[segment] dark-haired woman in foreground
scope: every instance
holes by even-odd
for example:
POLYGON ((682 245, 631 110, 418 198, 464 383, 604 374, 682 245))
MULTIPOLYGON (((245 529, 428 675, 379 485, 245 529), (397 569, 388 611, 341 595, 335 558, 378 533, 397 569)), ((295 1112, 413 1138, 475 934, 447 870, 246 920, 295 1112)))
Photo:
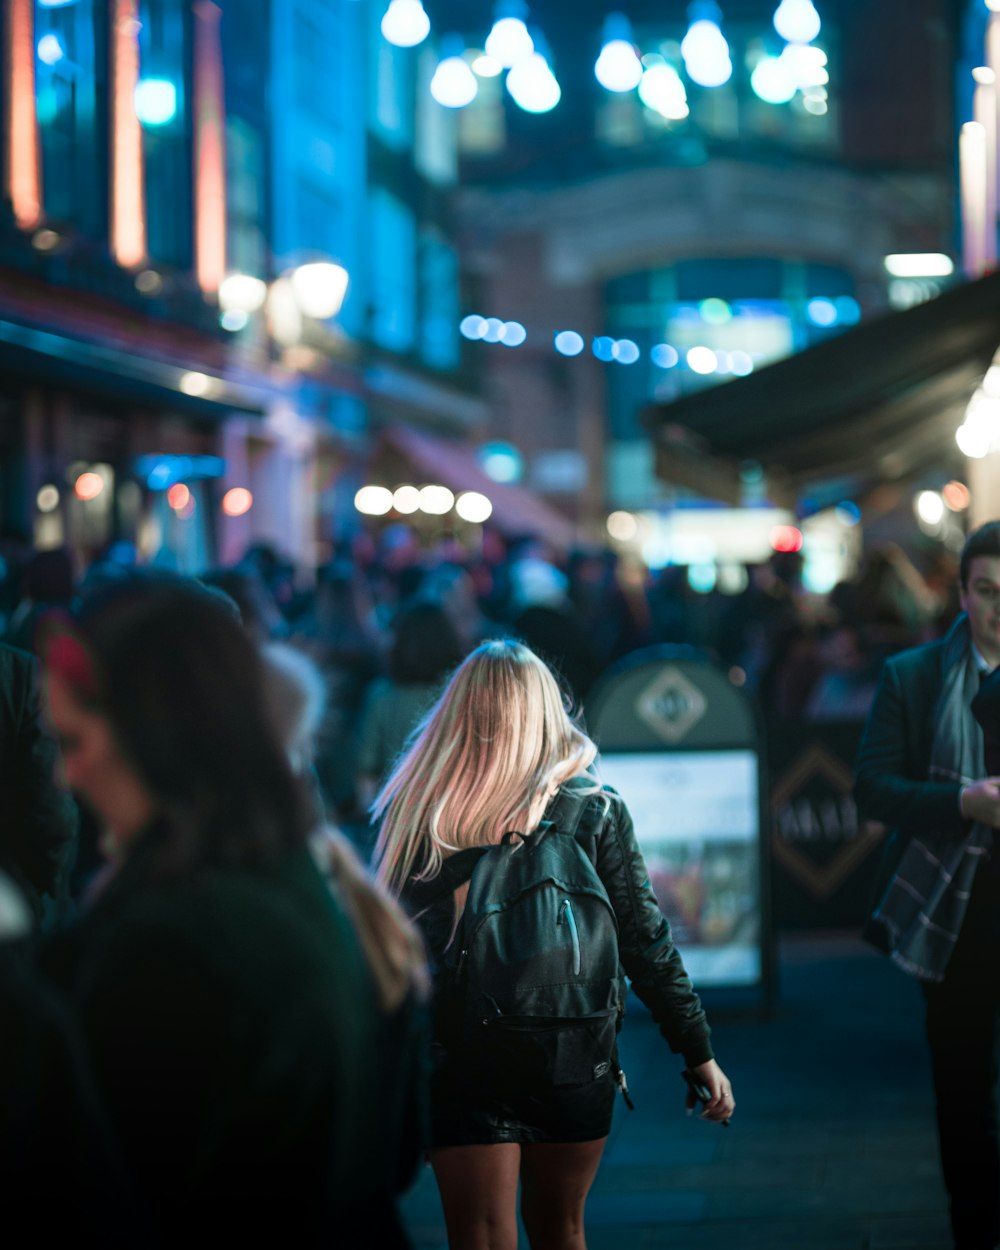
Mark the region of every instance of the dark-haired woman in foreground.
POLYGON ((72 621, 50 629, 42 650, 51 720, 61 740, 68 781, 104 824, 109 869, 82 923, 49 953, 48 969, 68 989, 79 1014, 98 1086, 140 1199, 166 1244, 203 1244, 218 1235, 228 1244, 320 1246, 403 1243, 391 1206, 379 1190, 378 1140, 366 1104, 377 1073, 369 1070, 378 1021, 374 993, 355 936, 308 854, 309 811, 267 714, 260 657, 218 595, 172 579, 115 586, 72 621))

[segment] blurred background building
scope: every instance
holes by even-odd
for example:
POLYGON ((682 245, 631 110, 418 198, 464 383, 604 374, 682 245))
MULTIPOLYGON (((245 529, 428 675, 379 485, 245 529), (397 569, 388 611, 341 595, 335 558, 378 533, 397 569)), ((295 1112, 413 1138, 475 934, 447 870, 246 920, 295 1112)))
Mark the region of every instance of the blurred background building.
POLYGON ((965 523, 941 489, 971 475, 954 435, 1000 336, 987 296, 924 313, 944 290, 995 266, 997 17, 991 0, 749 0, 556 4, 501 0, 3 0, 3 199, 0 224, 0 523, 6 536, 45 547, 69 543, 81 565, 116 542, 189 569, 236 558, 250 542, 271 542, 308 570, 360 525, 401 521, 475 541, 484 511, 507 536, 539 531, 556 551, 582 540, 609 542, 646 565, 716 565, 716 574, 801 540, 814 590, 829 589, 856 557, 863 525, 955 543, 965 523), (881 454, 864 455, 864 421, 888 397, 881 454), (926 344, 941 341, 946 322, 970 323, 946 360, 927 363, 926 344), (921 360, 920 420, 893 405, 921 360), (407 487, 445 487, 427 510, 407 487), (892 356, 885 333, 924 344, 892 356), (873 361, 893 363, 877 386, 873 361))

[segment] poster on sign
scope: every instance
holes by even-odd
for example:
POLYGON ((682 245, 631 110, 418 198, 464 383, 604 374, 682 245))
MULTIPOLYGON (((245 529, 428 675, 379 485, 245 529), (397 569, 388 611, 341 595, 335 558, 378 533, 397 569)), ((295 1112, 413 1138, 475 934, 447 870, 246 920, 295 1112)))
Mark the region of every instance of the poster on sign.
POLYGON ((746 749, 710 751, 608 752, 600 758, 600 778, 620 792, 633 816, 637 839, 649 869, 652 886, 693 980, 700 986, 742 986, 758 984, 762 978, 759 766, 756 752, 746 749))

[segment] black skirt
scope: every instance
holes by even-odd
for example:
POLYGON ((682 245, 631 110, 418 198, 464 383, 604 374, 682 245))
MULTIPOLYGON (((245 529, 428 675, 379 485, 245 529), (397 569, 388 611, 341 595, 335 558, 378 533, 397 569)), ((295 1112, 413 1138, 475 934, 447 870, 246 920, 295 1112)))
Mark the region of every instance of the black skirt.
POLYGON ((431 1080, 431 1148, 504 1143, 568 1143, 598 1140, 607 1136, 611 1127, 617 1083, 613 1069, 583 1084, 554 1085, 522 1080, 518 1072, 484 1071, 482 1067, 441 1056, 431 1080))

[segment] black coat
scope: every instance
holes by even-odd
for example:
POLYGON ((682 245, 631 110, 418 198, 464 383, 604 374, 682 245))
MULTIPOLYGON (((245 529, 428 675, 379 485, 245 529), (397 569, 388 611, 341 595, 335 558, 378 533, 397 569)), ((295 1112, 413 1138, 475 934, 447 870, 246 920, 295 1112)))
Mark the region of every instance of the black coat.
POLYGON ((351 1238, 395 1222, 390 1203, 383 1203, 383 1164, 370 1101, 380 1075, 376 1069, 378 1016, 371 985, 356 939, 305 849, 260 870, 205 868, 168 881, 154 875, 156 831, 144 835, 82 923, 47 952, 46 967, 67 989, 78 1014, 98 1090, 140 1196, 167 1244, 293 1244, 301 1247, 355 1245, 351 1238))
MULTIPOLYGON (((862 814, 885 823, 889 829, 874 899, 880 900, 911 836, 924 834, 960 838, 968 834, 969 822, 962 817, 959 806, 961 786, 957 781, 930 781, 928 775, 935 730, 935 714, 940 693, 946 638, 899 653, 884 662, 879 684, 859 746, 855 769, 854 797, 862 814)), ((865 933, 880 946, 884 943, 873 930, 865 933)))
MULTIPOLYGON (((648 871, 637 842, 631 816, 622 798, 608 786, 592 796, 578 819, 578 791, 595 786, 592 777, 570 780, 551 802, 544 817, 560 828, 575 828, 575 836, 596 867, 618 921, 620 962, 638 997, 648 1007, 671 1049, 683 1055, 688 1066, 697 1066, 713 1057, 705 1014, 651 888, 648 871)), ((475 848, 455 854, 445 861, 440 877, 428 882, 412 882, 402 899, 421 927, 433 962, 440 965, 454 926, 453 890, 470 877, 479 854, 475 848), (436 900, 425 912, 429 900, 436 900)), ((436 1040, 447 1047, 447 1038, 441 1035, 440 1014, 436 1040)))
POLYGON ((43 894, 58 899, 65 894, 77 833, 77 808, 66 790, 59 783, 56 777, 57 747, 43 726, 39 709, 36 662, 31 655, 0 643, 0 802, 3 814, 0 823, 0 868, 16 881, 24 893, 37 917, 41 914, 43 894))

